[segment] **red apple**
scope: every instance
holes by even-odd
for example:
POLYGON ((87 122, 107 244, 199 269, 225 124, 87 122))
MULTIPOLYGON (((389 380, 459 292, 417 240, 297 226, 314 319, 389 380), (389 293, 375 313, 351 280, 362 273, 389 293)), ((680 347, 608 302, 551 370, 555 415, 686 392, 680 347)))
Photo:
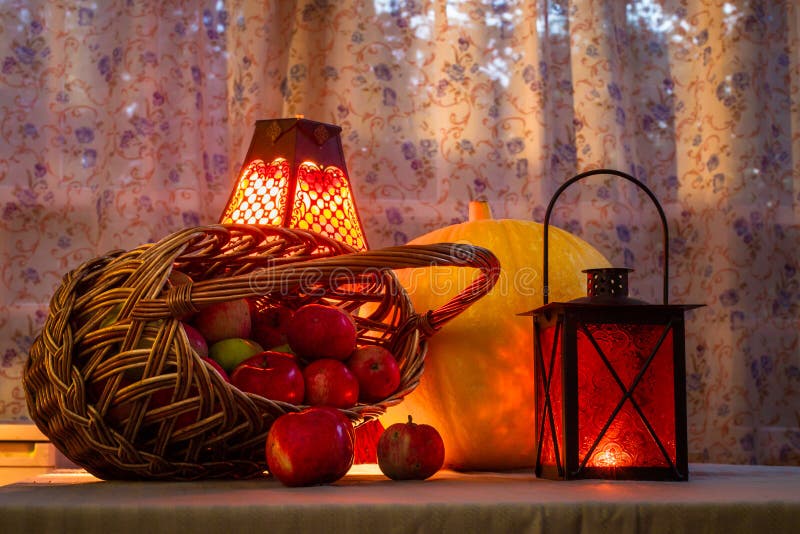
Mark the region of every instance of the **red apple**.
POLYGON ((304 379, 301 369, 295 362, 292 356, 284 353, 265 351, 245 360, 236 367, 231 376, 231 383, 241 390, 273 400, 299 404, 303 402, 304 394, 304 379))
POLYGON ((329 406, 319 405, 321 406, 316 406, 317 409, 322 410, 326 410, 333 414, 345 425, 352 440, 355 447, 356 435, 356 430, 353 425, 352 420, 343 413, 340 409, 329 406))
POLYGON ((379 467, 386 476, 395 480, 405 480, 412 479, 423 480, 433 475, 443 466, 445 453, 443 441, 438 431, 430 425, 414 423, 410 414, 407 423, 397 423, 388 427, 380 437, 377 448, 377 456, 379 467))
POLYGON ((230 379, 228 373, 223 369, 221 365, 211 358, 209 357, 201 357, 201 360, 207 364, 221 376, 225 381, 230 383, 230 379))
POLYGON ((355 323, 352 317, 347 311, 334 306, 312 303, 300 307, 294 314, 292 321, 287 325, 286 332, 288 342, 292 350, 297 354, 306 359, 315 359, 328 358, 338 360, 346 360, 355 349, 357 333, 355 323))
POLYGON ((189 342, 189 346, 201 357, 208 357, 208 345, 205 338, 203 336, 196 328, 187 323, 181 323, 189 342))
POLYGON ((303 369, 305 385, 305 403, 309 405, 325 405, 340 408, 349 408, 355 405, 358 399, 359 387, 357 379, 344 363, 338 360, 325 358, 313 361, 303 369))
POLYGON ((388 397, 398 389, 401 379, 399 365, 391 352, 383 347, 376 345, 366 345, 357 348, 346 362, 347 366, 356 377, 359 384, 359 400, 368 403, 377 402, 388 397))
POLYGON ((288 341, 286 331, 288 326, 292 320, 294 312, 289 308, 279 304, 259 308, 254 304, 251 309, 252 313, 252 327, 251 338, 267 349, 272 349, 282 345, 286 345, 288 341))
POLYGON ((344 476, 352 465, 354 456, 353 441, 345 423, 327 408, 321 407, 310 407, 298 413, 289 413, 276 418, 268 433, 266 443, 266 459, 269 472, 286 486, 303 486, 332 483, 344 476))
POLYGON ((207 343, 212 344, 220 340, 228 338, 249 338, 252 329, 249 303, 245 298, 215 303, 198 311, 193 320, 193 324, 205 339, 207 343))

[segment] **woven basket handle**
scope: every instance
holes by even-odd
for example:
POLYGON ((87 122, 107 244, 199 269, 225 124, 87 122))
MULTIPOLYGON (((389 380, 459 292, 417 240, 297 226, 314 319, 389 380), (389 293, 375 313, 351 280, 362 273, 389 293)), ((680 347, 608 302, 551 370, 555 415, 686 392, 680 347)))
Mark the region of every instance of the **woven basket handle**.
MULTIPOLYGON (((465 288, 442 306, 418 317, 420 330, 428 335, 459 314, 467 307, 490 291, 499 278, 500 264, 495 255, 486 248, 460 243, 440 243, 428 245, 407 245, 320 258, 300 262, 269 266, 247 274, 227 277, 224 285, 217 280, 208 280, 171 286, 164 296, 140 300, 132 311, 133 319, 152 320, 179 316, 217 302, 268 294, 300 286, 310 280, 329 280, 372 272, 398 269, 440 266, 472 267, 480 270, 479 276, 465 288)), ((186 233, 187 238, 192 239, 192 234, 186 233)))

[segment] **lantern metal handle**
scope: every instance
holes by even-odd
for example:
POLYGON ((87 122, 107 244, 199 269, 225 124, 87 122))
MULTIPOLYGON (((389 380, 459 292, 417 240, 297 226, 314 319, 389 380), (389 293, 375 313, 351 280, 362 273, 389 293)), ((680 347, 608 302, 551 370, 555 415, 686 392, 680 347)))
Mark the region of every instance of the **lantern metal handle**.
POLYGON ((595 169, 574 176, 559 187, 551 199, 546 211, 543 232, 543 304, 548 304, 549 288, 548 282, 549 260, 549 239, 548 234, 550 217, 555 203, 557 199, 565 189, 574 183, 588 177, 601 174, 614 175, 625 179, 635 184, 647 194, 655 205, 661 220, 663 231, 663 248, 664 252, 663 265, 663 304, 668 305, 668 247, 669 241, 667 221, 663 210, 655 196, 649 188, 636 178, 624 172, 612 169, 595 169))

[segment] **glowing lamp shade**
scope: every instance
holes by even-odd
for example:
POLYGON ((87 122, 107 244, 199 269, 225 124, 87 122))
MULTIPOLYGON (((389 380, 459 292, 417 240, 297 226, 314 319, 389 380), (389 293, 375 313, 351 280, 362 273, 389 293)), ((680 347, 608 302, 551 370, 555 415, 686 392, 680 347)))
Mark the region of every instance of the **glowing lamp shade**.
POLYGON ((346 167, 341 144, 340 127, 301 118, 257 120, 253 138, 238 179, 221 218, 221 223, 240 223, 258 225, 271 225, 309 230, 343 242, 358 250, 367 250, 367 242, 358 214, 346 167))
POLYGON ((612 170, 598 170, 579 175, 565 183, 552 199, 545 216, 544 233, 544 305, 525 314, 534 317, 536 475, 543 478, 560 479, 605 478, 661 480, 688 480, 684 328, 684 312, 699 305, 668 305, 668 231, 663 211, 652 193, 634 177, 612 170), (566 187, 585 177, 602 173, 620 176, 642 187, 654 202, 662 219, 664 235, 664 304, 653 305, 628 297, 628 273, 632 270, 625 268, 587 269, 587 296, 567 302, 548 303, 548 224, 554 202, 566 187))

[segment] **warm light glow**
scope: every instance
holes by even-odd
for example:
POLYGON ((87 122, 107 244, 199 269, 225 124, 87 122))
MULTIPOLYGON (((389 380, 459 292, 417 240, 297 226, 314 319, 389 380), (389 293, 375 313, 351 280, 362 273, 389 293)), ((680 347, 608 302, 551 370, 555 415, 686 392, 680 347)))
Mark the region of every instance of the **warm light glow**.
MULTIPOLYGON (((669 378, 673 376, 673 332, 668 326, 656 324, 585 323, 576 329, 576 389, 567 392, 575 397, 577 420, 568 422, 577 434, 576 449, 567 450, 563 422, 565 417, 563 370, 565 359, 561 332, 562 322, 538 328, 537 357, 541 374, 536 388, 537 422, 536 432, 540 442, 538 463, 541 467, 562 473, 570 455, 578 469, 634 468, 668 469, 678 463, 678 454, 674 404, 674 384, 669 378)), ((615 477, 620 473, 612 469, 615 477)))
POLYGON ((673 376, 673 351, 671 331, 665 332, 665 325, 633 324, 610 324, 587 323, 585 331, 579 330, 576 337, 578 350, 579 457, 581 462, 588 455, 587 467, 621 466, 664 467, 676 461, 676 450, 674 412, 674 390, 672 382, 663 378, 673 376), (626 390, 631 389, 639 373, 643 373, 630 398, 624 401, 624 391, 614 377, 614 373, 621 380, 626 390), (652 428, 665 448, 663 452, 657 445, 647 426, 652 428), (643 372, 643 367, 653 349, 656 354, 643 372), (609 359, 605 362, 598 349, 609 359), (601 430, 611 420, 606 431, 601 430), (591 448, 599 436, 596 448, 591 448))
POLYGON ((243 171, 237 183, 235 193, 222 218, 222 223, 241 223, 245 224, 282 225, 287 199, 286 193, 290 171, 287 160, 283 158, 278 158, 268 165, 259 159, 253 160, 243 171))
POLYGON ((596 458, 595 463, 598 465, 613 466, 617 466, 617 461, 616 456, 613 451, 605 451, 595 456, 596 458))
POLYGON ((243 171, 236 186, 236 190, 222 218, 223 223, 263 224, 310 230, 345 243, 358 250, 366 250, 366 240, 359 223, 349 184, 344 172, 336 166, 321 168, 313 162, 305 161, 298 167, 293 194, 289 197, 291 170, 286 159, 278 157, 268 164, 259 159, 253 160, 243 171))
POLYGON ((619 444, 605 442, 601 444, 598 449, 587 464, 590 467, 619 467, 628 466, 633 464, 632 456, 625 451, 619 444))

